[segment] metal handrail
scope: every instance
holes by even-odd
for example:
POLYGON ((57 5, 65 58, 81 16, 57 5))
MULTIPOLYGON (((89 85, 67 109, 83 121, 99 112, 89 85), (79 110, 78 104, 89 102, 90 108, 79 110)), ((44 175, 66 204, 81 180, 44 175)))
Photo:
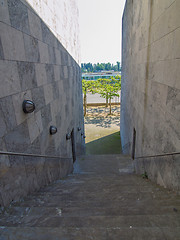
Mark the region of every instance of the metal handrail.
POLYGON ((57 159, 61 158, 66 159, 72 159, 70 158, 59 156, 53 156, 49 155, 51 156, 46 155, 32 154, 24 153, 10 152, 0 151, 0 155, 5 155, 20 156, 35 157, 49 158, 53 158, 57 159))
POLYGON ((148 155, 139 157, 135 157, 135 159, 149 158, 162 157, 166 156, 170 156, 171 154, 171 156, 176 155, 180 155, 180 152, 175 152, 171 153, 167 153, 154 155, 148 155))

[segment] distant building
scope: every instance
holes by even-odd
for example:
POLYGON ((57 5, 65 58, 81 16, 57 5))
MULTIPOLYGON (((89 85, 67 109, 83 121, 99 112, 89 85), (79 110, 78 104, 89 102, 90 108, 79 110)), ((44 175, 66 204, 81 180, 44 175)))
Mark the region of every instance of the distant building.
POLYGON ((121 72, 107 71, 100 71, 102 72, 88 73, 82 73, 82 79, 89 80, 96 80, 100 78, 108 79, 108 78, 110 79, 112 77, 116 77, 117 75, 121 75, 121 72))

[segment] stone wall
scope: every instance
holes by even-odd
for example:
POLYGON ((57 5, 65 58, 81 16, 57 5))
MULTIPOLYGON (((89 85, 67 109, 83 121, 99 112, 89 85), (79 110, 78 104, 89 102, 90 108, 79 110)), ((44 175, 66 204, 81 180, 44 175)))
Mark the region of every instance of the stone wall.
MULTIPOLYGON (((60 156, 60 159, 0 155, 0 205, 7 205, 12 201, 20 198, 48 183, 56 179, 63 177, 72 171, 73 166, 72 157, 72 149, 71 140, 66 141, 66 134, 71 132, 74 127, 77 154, 81 154, 84 150, 84 139, 81 135, 84 131, 81 80, 80 66, 77 63, 50 30, 44 22, 31 7, 26 1, 14 0, 0 0, 0 108, 0 151, 18 152, 23 153, 60 156), (22 109, 22 102, 27 99, 34 101, 36 109, 33 113, 25 114, 22 109), (58 131, 55 135, 49 135, 49 127, 52 125, 56 126, 58 131), (79 126, 82 131, 77 131, 79 126)), ((66 17, 66 11, 61 17, 66 17)))
POLYGON ((79 14, 77 0, 27 0, 23 0, 24 3, 28 2, 29 4, 36 12, 41 18, 48 27, 54 34, 56 37, 73 57, 80 65, 80 50, 79 29, 79 25, 78 18, 79 14))
MULTIPOLYGON (((124 153, 131 153, 133 134, 133 129, 136 129, 136 148, 135 146, 136 157, 147 155, 153 155, 180 151, 180 54, 180 20, 179 16, 180 10, 180 0, 127 0, 126 3, 123 17, 122 72, 122 86, 121 109, 121 140, 124 153)), ((147 172, 148 176, 159 184, 165 187, 180 191, 180 155, 175 156, 152 158, 146 158, 135 160, 136 173, 142 173, 147 172)))

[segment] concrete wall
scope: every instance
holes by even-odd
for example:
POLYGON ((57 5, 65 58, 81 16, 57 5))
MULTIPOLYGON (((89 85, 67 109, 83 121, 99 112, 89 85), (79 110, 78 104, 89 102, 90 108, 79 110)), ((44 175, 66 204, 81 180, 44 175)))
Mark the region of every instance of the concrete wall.
MULTIPOLYGON (((179 16, 180 10, 180 0, 127 0, 125 7, 123 18, 122 71, 122 84, 121 107, 121 138, 123 150, 126 154, 131 152, 133 133, 133 127, 136 131, 136 157, 140 156, 176 152, 180 151, 180 20, 179 16)), ((166 187, 180 191, 180 155, 171 157, 147 158, 136 160, 135 165, 137 173, 142 173, 147 172, 149 178, 166 187)))
MULTIPOLYGON (((66 141, 66 133, 70 132, 74 128, 75 132, 76 148, 79 154, 83 152, 84 148, 84 140, 80 133, 84 131, 80 67, 47 26, 26 1, 14 0, 0 0, 0 108, 0 150, 4 151, 62 156, 64 158, 58 159, 53 159, 7 156, 0 155, 0 205, 6 205, 13 200, 17 200, 27 194, 56 179, 63 177, 72 171, 72 150, 71 141, 66 141), (22 110, 22 102, 26 99, 31 99, 35 104, 36 108, 34 112, 26 115, 22 110), (54 135, 49 135, 49 129, 50 125, 57 126, 58 132, 54 135), (77 127, 81 127, 82 131, 77 131, 77 127)), ((59 18, 68 18, 65 11, 61 11, 59 18)), ((53 1, 54 6, 59 1, 53 1)), ((42 4, 48 1, 40 1, 42 4)), ((76 23, 77 18, 73 19, 76 23)), ((74 30, 75 35, 78 33, 74 30)))

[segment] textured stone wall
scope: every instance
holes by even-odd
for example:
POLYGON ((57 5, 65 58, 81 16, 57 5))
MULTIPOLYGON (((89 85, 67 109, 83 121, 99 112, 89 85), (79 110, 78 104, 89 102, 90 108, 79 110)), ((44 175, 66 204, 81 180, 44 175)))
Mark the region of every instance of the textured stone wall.
MULTIPOLYGON (((122 73, 121 124, 121 136, 122 146, 125 153, 131 153, 133 134, 134 127, 136 131, 136 157, 140 156, 176 152, 180 151, 180 20, 179 16, 180 10, 180 0, 127 0, 124 12, 123 18, 122 73)), ((149 178, 166 187, 180 191, 180 155, 172 157, 146 158, 134 161, 137 173, 142 173, 147 172, 149 178)))
MULTIPOLYGON (((38 189, 43 185, 48 183, 56 179, 63 177, 72 171, 73 166, 72 159, 72 150, 71 141, 66 141, 66 133, 70 133, 74 127, 75 132, 76 148, 78 154, 82 153, 84 148, 84 140, 80 133, 84 131, 81 81, 80 67, 77 63, 50 30, 44 22, 28 4, 27 2, 18 0, 0 0, 0 108, 0 150, 5 151, 27 153, 34 154, 62 156, 64 158, 58 159, 28 157, 6 156, 0 155, 0 205, 6 205, 13 200, 17 200, 32 191, 38 189), (34 112, 29 114, 25 114, 22 109, 22 102, 27 99, 32 100, 35 104, 36 108, 34 112), (58 130, 55 135, 49 135, 49 129, 50 125, 56 126, 58 130), (80 127, 81 131, 76 130, 80 127)), ((63 13, 62 18, 66 16, 66 12, 63 13)))
POLYGON ((80 58, 79 29, 78 16, 79 16, 77 0, 27 0, 23 0, 24 2, 28 2, 31 6, 46 24, 49 28, 68 51, 79 64, 80 62, 80 58))

